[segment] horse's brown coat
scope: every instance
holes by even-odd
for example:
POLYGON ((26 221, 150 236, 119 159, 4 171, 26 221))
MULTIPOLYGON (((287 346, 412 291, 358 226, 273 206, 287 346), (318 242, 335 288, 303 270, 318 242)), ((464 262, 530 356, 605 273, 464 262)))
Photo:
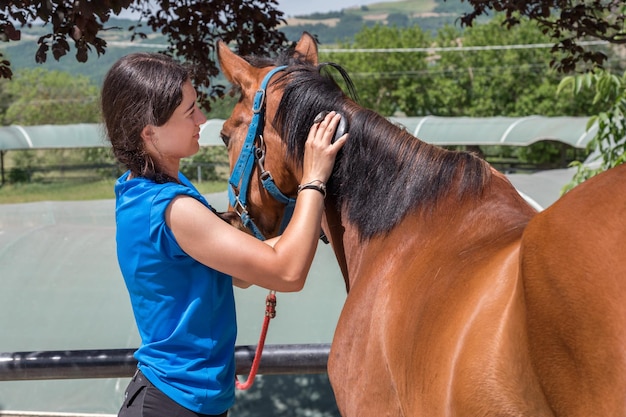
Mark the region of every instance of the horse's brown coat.
MULTIPOLYGON (((367 239, 329 195, 322 226, 334 250, 349 291, 333 340, 328 370, 341 414, 347 417, 413 416, 418 417, 455 416, 626 416, 626 270, 623 243, 626 232, 625 166, 608 172, 580 186, 539 215, 527 205, 504 176, 492 169, 481 195, 458 199, 453 182, 447 195, 438 199, 433 210, 409 212, 394 229, 367 239)), ((236 159, 251 119, 251 98, 270 67, 256 68, 231 52, 224 44, 219 44, 219 60, 228 79, 241 88, 242 97, 223 129, 232 162, 236 159)), ((270 86, 267 95, 267 113, 264 137, 268 150, 266 163, 283 193, 294 195, 302 169, 283 153, 285 147, 271 121, 281 97, 281 90, 270 86)), ((255 182, 250 192, 251 210, 262 229, 270 235, 276 232, 283 210, 255 182)), ((306 33, 295 48, 312 65, 317 64, 317 46, 306 33)))
POLYGON ((525 232, 522 247, 522 266, 528 315, 529 345, 532 361, 540 378, 541 385, 556 414, 560 416, 626 416, 626 254, 626 165, 621 165, 588 180, 565 195, 531 222, 525 232))

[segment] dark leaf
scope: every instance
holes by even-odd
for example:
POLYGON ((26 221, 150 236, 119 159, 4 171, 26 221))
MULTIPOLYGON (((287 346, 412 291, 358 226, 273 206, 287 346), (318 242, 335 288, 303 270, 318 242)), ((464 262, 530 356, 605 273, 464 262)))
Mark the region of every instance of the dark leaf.
POLYGON ((47 54, 49 47, 46 43, 41 43, 40 41, 40 45, 36 53, 35 57, 36 63, 41 64, 45 63, 47 59, 47 54))

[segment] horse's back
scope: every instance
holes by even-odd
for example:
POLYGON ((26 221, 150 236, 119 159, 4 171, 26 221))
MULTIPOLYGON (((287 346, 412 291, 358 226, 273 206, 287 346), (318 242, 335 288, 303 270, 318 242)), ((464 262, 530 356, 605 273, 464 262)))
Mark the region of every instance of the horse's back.
POLYGON ((592 178, 574 189, 530 222, 523 236, 521 265, 528 311, 529 344, 533 363, 549 402, 558 416, 626 416, 626 255, 623 247, 626 229, 626 164, 592 178))

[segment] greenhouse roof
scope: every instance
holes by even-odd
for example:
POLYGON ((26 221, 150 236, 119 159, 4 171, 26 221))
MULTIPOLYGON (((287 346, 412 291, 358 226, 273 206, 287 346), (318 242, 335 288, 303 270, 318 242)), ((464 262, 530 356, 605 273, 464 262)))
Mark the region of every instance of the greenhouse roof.
MULTIPOLYGON (((509 117, 493 117, 485 118, 425 116, 427 117, 394 117, 389 120, 401 125, 423 141, 443 146, 448 145, 500 145, 525 146, 541 140, 559 141, 578 148, 584 148, 593 137, 598 129, 595 125, 587 132, 588 117, 555 117, 533 116, 517 118, 509 117)), ((25 126, 15 125, 0 127, 0 151, 27 149, 74 148, 87 147, 107 147, 107 144, 102 124, 74 124, 72 125, 51 125, 25 126)), ((221 145, 220 133, 224 120, 220 119, 211 119, 201 126, 200 146, 221 145)))
POLYGON ((415 136, 429 143, 440 145, 497 145, 526 146, 536 142, 546 140, 562 142, 577 148, 584 148, 597 132, 596 124, 587 132, 588 117, 546 117, 542 116, 514 117, 491 117, 487 118, 426 116, 426 117, 389 118, 402 125, 415 136))

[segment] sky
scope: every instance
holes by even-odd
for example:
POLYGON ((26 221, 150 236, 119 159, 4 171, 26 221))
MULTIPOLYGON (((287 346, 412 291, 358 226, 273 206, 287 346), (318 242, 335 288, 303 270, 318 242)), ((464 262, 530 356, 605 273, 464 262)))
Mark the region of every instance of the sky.
POLYGON ((377 3, 389 2, 394 0, 308 0, 277 0, 279 10, 283 11, 286 17, 292 17, 296 15, 303 15, 315 13, 324 13, 332 11, 338 11, 352 7, 359 7, 370 4, 377 3))

